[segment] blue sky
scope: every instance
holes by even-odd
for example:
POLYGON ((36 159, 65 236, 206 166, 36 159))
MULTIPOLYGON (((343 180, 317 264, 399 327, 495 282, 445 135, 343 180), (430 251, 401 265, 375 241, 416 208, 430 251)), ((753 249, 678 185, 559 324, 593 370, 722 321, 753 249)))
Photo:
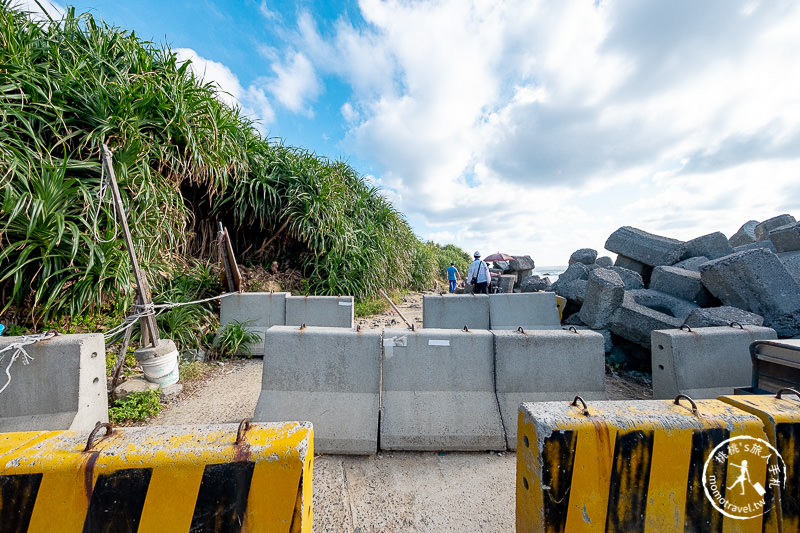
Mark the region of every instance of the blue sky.
POLYGON ((643 1, 432 0, 290 1, 249 0, 151 1, 88 0, 70 4, 154 42, 168 45, 220 90, 220 97, 256 119, 263 134, 335 159, 343 159, 372 180, 407 218, 419 237, 481 251, 531 255, 538 265, 565 264, 571 252, 587 246, 602 251, 606 237, 623 224, 684 240, 719 230, 730 237, 744 222, 789 213, 800 219, 800 3, 792 1, 643 1))

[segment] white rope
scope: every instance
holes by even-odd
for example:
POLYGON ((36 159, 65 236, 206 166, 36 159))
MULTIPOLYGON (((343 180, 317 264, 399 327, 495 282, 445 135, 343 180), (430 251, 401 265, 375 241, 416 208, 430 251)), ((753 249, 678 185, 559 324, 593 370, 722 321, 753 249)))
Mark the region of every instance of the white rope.
POLYGON ((11 382, 11 375, 10 370, 15 361, 21 357, 23 365, 27 365, 34 359, 26 351, 24 347, 40 341, 49 339, 55 336, 56 332, 51 331, 40 334, 22 336, 22 340, 11 344, 0 350, 0 363, 4 360, 7 352, 14 350, 8 364, 4 370, 7 377, 6 383, 0 390, 0 394, 6 389, 11 382))
POLYGON ((101 173, 100 188, 97 194, 98 201, 98 205, 92 225, 92 229, 95 239, 100 243, 108 243, 117 239, 118 229, 118 218, 116 204, 112 201, 108 202, 111 204, 113 212, 113 232, 111 237, 106 240, 101 238, 98 232, 98 226, 100 214, 103 205, 106 201, 105 197, 109 188, 110 182, 110 175, 106 179, 106 165, 104 161, 101 164, 101 173))

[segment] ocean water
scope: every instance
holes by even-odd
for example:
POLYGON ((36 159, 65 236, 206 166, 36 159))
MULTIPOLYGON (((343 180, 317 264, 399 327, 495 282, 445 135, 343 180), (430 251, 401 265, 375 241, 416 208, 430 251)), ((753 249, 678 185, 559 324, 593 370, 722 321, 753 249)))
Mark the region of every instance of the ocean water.
POLYGON ((533 273, 542 277, 549 277, 551 282, 555 282, 562 273, 567 269, 568 265, 544 266, 540 266, 536 265, 534 269, 533 273))

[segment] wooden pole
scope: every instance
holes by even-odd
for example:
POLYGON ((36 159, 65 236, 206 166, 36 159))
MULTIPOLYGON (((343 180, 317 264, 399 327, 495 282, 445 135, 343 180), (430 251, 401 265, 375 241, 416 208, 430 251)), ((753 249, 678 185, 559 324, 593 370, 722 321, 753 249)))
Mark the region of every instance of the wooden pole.
MULTIPOLYGON (((137 301, 141 309, 146 305, 151 303, 149 286, 144 275, 139 266, 121 197, 113 168, 111 150, 103 143, 102 148, 103 163, 109 174, 114 204, 118 213, 131 263, 138 290, 137 301)), ((155 347, 159 344, 159 335, 154 315, 141 317, 140 322, 142 337, 142 346, 149 344, 155 347)))
POLYGON ((381 294, 389 303, 394 310, 405 322, 408 326, 410 328, 414 328, 414 327, 404 316, 392 301, 386 294, 383 290, 378 290, 381 294))

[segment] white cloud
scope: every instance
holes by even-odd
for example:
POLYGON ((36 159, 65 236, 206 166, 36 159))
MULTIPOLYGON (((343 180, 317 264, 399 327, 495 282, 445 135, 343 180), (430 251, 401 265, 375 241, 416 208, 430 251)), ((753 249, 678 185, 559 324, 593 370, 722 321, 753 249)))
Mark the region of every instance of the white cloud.
POLYGON ((251 119, 257 121, 256 126, 262 129, 275 120, 275 114, 267 96, 265 87, 254 84, 244 88, 235 74, 225 64, 204 58, 188 47, 173 50, 180 62, 191 61, 190 67, 195 75, 205 82, 215 84, 217 88, 217 96, 223 102, 233 107, 240 107, 243 113, 251 119))
POLYGON ((39 4, 34 0, 13 0, 10 7, 29 13, 32 20, 39 21, 47 21, 51 18, 57 21, 61 19, 66 12, 65 8, 59 4, 48 0, 39 0, 39 4))
POLYGON ((275 98, 291 111, 311 113, 311 109, 307 105, 307 101, 318 95, 320 87, 312 64, 304 54, 297 52, 290 52, 285 63, 274 63, 272 69, 277 76, 268 83, 268 88, 275 98))

